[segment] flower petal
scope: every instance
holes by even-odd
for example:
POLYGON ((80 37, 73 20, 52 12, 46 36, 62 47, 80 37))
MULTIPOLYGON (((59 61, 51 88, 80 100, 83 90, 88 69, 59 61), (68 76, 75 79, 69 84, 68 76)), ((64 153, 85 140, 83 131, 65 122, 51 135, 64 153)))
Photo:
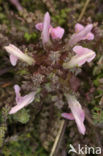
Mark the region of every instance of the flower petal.
POLYGON ((9 56, 11 64, 14 66, 17 64, 18 57, 15 56, 11 54, 9 56))
POLYGON ((16 103, 18 104, 21 99, 22 98, 20 93, 20 89, 19 85, 14 85, 14 88, 16 96, 16 103))
POLYGON ((62 117, 63 117, 70 120, 74 120, 74 115, 73 117, 72 113, 62 113, 62 117))
POLYGON ((43 23, 39 23, 35 25, 36 29, 40 31, 44 30, 43 29, 43 23))
POLYGON ((44 17, 43 26, 42 35, 42 39, 44 46, 46 43, 50 43, 50 36, 49 32, 50 22, 50 16, 48 12, 47 12, 44 17))
POLYGON ((84 29, 84 26, 81 24, 77 23, 75 26, 75 32, 77 33, 84 29))
POLYGON ((62 38, 64 34, 64 29, 58 26, 59 27, 53 28, 51 29, 51 33, 52 39, 62 39, 62 38))
POLYGON ((84 51, 83 52, 83 47, 81 46, 75 46, 73 49, 74 52, 79 55, 82 55, 84 51))
POLYGON ((79 66, 79 67, 86 63, 87 59, 85 58, 81 59, 78 63, 77 66, 79 66))
POLYGON ((90 32, 90 33, 87 34, 86 39, 89 40, 93 40, 94 38, 94 34, 90 32))
POLYGON ((95 52, 94 52, 91 57, 90 56, 87 60, 87 62, 91 62, 95 57, 96 56, 95 52))
POLYGON ((21 90, 19 86, 20 85, 14 85, 14 88, 16 96, 20 96, 19 97, 21 96, 20 91, 21 90))

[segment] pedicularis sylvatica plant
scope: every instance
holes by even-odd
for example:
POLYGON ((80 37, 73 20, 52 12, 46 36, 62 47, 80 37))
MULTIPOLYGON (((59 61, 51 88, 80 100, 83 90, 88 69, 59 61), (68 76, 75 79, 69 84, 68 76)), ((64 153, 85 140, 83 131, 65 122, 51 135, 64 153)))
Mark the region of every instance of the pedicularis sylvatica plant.
MULTIPOLYGON (((61 26, 53 27, 51 24, 49 12, 45 13, 43 22, 39 23, 36 24, 35 27, 41 34, 42 45, 43 49, 42 53, 39 59, 39 54, 33 55, 26 54, 19 49, 14 45, 10 43, 9 45, 4 47, 7 52, 8 52, 11 64, 15 67, 17 65, 19 60, 24 62, 28 64, 33 69, 35 69, 37 74, 38 73, 44 75, 45 79, 42 81, 41 86, 42 84, 41 91, 47 90, 46 91, 47 94, 51 92, 52 93, 56 95, 58 95, 58 93, 61 93, 63 97, 65 102, 68 106, 68 107, 67 111, 62 113, 61 117, 71 120, 75 120, 76 123, 78 128, 79 132, 84 135, 86 132, 86 128, 84 123, 85 117, 85 113, 82 106, 79 102, 77 97, 76 96, 76 89, 73 89, 73 87, 70 87, 70 77, 74 76, 75 78, 75 72, 85 64, 90 62, 94 59, 96 55, 94 51, 93 50, 86 47, 81 46, 79 42, 86 40, 89 42, 94 39, 94 35, 92 32, 93 24, 89 24, 85 26, 79 23, 78 22, 75 26, 75 31, 74 33, 66 43, 63 42, 63 36, 65 35, 65 31, 61 26), (55 87, 51 90, 46 87, 45 88, 45 84, 48 80, 51 84, 51 89, 53 82, 55 87), (47 78, 50 74, 56 76, 51 78, 47 78), (47 73, 45 72, 44 67, 47 69, 47 73), (69 108, 71 112, 70 114, 69 112, 69 108)), ((34 101, 35 101, 35 98, 38 93, 38 88, 35 89, 35 91, 33 90, 26 95, 25 96, 21 96, 20 90, 20 86, 16 84, 15 83, 14 88, 16 99, 15 97, 16 105, 12 106, 9 112, 10 115, 15 113, 17 112, 24 107, 25 107, 34 101)), ((77 80, 75 79, 72 85, 76 86, 77 80)), ((18 6, 18 9, 21 10, 21 6, 18 6)), ((32 74, 35 77, 34 71, 32 74)))

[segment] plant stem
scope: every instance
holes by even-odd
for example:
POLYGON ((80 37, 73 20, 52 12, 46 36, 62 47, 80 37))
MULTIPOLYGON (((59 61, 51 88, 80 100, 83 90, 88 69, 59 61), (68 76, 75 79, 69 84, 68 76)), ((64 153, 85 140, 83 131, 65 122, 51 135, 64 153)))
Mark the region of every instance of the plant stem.
POLYGON ((66 124, 65 120, 62 120, 61 123, 58 133, 53 146, 51 151, 50 156, 54 156, 56 152, 58 147, 60 144, 60 139, 63 135, 63 133, 65 130, 66 124))
POLYGON ((87 7, 90 1, 91 0, 86 0, 86 2, 83 8, 77 21, 79 21, 77 22, 81 21, 82 18, 85 13, 87 7))

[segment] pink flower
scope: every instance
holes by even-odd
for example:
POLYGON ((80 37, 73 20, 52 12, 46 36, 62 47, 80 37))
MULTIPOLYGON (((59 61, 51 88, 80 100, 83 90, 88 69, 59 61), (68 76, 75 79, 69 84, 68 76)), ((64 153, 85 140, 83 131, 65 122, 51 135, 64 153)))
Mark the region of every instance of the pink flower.
POLYGON ((80 104, 74 96, 67 94, 66 95, 66 99, 67 97, 68 104, 70 108, 72 113, 62 113, 62 117, 63 117, 70 120, 75 120, 76 123, 78 128, 79 132, 84 135, 86 130, 84 125, 85 115, 84 111, 82 109, 80 104))
POLYGON ((22 108, 27 106, 28 105, 32 102, 33 102, 34 98, 36 93, 34 92, 32 92, 24 96, 21 96, 20 92, 20 88, 19 85, 15 85, 14 88, 16 96, 16 103, 17 105, 11 108, 10 112, 9 113, 9 114, 13 114, 17 112, 22 109, 22 108))
POLYGON ((15 46, 11 44, 9 44, 9 45, 4 47, 5 49, 10 55, 9 54, 11 64, 14 66, 15 66, 18 60, 19 59, 29 64, 30 65, 34 64, 35 62, 35 60, 31 57, 25 54, 19 49, 15 46))
MULTIPOLYGON (((81 24, 77 23, 75 26, 75 32, 78 33, 83 30, 84 30, 85 27, 81 24)), ((94 38, 94 34, 91 32, 87 33, 87 35, 85 37, 84 36, 82 40, 87 40, 85 39, 89 40, 93 40, 94 38)))
POLYGON ((18 9, 16 10, 21 11, 23 9, 20 3, 19 4, 19 0, 8 0, 18 9))
POLYGON ((84 26, 78 23, 75 25, 75 31, 76 33, 72 35, 69 41, 69 45, 72 46, 79 42, 79 41, 84 40, 93 40, 94 39, 94 35, 95 34, 91 33, 92 27, 93 29, 93 24, 88 24, 88 25, 84 27, 84 26))
MULTIPOLYGON (((53 28, 50 24, 50 16, 48 12, 47 12, 44 17, 44 22, 43 23, 39 23, 35 25, 36 29, 43 32, 43 28, 48 22, 48 26, 44 28, 46 28, 46 30, 45 30, 48 34, 49 35, 51 36, 53 40, 57 40, 62 39, 62 38, 64 34, 64 29, 59 26, 55 28, 53 28), (48 18, 46 19, 45 20, 46 15, 48 18), (49 22, 48 21, 49 18, 49 22), (44 26, 43 27, 43 25, 44 25, 44 26), (49 31, 46 31, 47 30, 49 31)), ((45 36, 45 35, 44 34, 44 36, 45 36)))
POLYGON ((82 66, 83 64, 87 62, 91 62, 95 57, 96 56, 95 52, 90 49, 82 47, 83 46, 75 46, 73 49, 73 50, 76 54, 77 55, 73 56, 69 62, 63 64, 63 66, 65 69, 72 68, 77 66, 78 67, 82 66))

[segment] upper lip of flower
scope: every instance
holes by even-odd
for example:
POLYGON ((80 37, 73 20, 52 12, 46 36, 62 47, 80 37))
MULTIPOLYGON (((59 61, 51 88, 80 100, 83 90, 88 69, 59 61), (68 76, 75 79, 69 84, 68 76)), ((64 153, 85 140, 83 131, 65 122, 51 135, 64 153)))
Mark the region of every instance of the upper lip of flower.
POLYGON ((44 17, 43 26, 42 35, 42 39, 44 44, 48 42, 50 42, 49 32, 50 20, 50 16, 48 12, 47 12, 44 17))

